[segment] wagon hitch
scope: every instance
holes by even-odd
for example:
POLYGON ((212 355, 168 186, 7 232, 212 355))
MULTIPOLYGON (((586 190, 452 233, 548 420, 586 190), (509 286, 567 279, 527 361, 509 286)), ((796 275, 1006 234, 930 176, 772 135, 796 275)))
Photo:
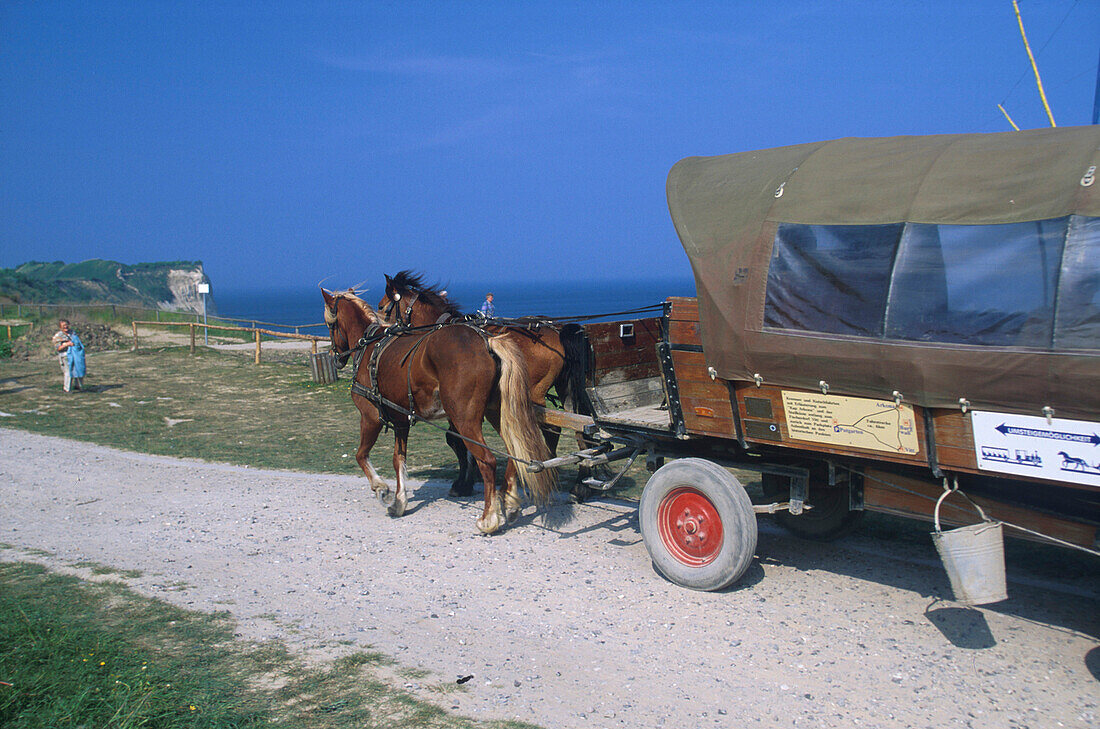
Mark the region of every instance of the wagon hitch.
MULTIPOLYGON (((768 504, 753 505, 753 512, 759 514, 774 514, 780 511, 789 511, 793 514, 797 514, 794 510, 794 502, 788 501, 786 502, 779 502, 768 504)), ((812 505, 803 503, 799 507, 798 513, 813 509, 812 505)))

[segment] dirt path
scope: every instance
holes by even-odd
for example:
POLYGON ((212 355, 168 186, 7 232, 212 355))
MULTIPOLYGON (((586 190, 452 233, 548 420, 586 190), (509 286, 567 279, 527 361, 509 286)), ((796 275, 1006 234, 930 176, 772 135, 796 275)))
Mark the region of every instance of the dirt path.
POLYGON ((432 481, 417 488, 407 517, 394 521, 367 495, 362 478, 271 472, 141 455, 0 428, 0 560, 31 559, 60 567, 86 560, 143 573, 128 582, 140 592, 197 610, 229 610, 247 638, 275 638, 332 656, 370 646, 430 674, 409 683, 411 689, 449 709, 475 717, 517 718, 550 727, 773 726, 838 727, 1083 727, 1100 725, 1099 582, 1095 572, 1061 579, 1010 569, 1010 601, 983 610, 964 610, 950 601, 946 579, 929 544, 855 537, 826 546, 799 541, 763 521, 757 559, 737 589, 715 594, 689 592, 655 575, 639 537, 634 507, 626 503, 560 504, 549 511, 552 523, 531 515, 497 537, 475 535, 476 505, 445 498, 446 485, 432 481), (467 689, 444 694, 432 688, 472 673, 467 689))

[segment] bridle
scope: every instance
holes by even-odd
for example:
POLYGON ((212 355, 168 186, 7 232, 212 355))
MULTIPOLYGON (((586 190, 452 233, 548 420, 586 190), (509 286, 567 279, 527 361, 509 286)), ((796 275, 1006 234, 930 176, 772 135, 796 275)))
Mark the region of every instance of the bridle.
POLYGON ((386 328, 377 323, 370 323, 356 345, 352 345, 346 331, 343 332, 348 349, 342 352, 336 351, 336 327, 338 323, 337 307, 343 295, 335 294, 333 305, 327 312, 326 321, 330 331, 330 351, 333 355, 337 369, 343 369, 354 353, 355 357, 355 370, 358 371, 360 361, 366 346, 381 339, 386 328))
POLYGON ((413 307, 419 298, 420 292, 413 289, 411 297, 407 299, 407 305, 404 312, 404 321, 402 321, 401 310, 398 304, 403 299, 402 294, 394 290, 392 294, 387 292, 387 297, 390 302, 383 312, 384 318, 389 319, 393 313, 395 308, 397 309, 396 318, 396 323, 411 327, 412 325, 411 316, 413 307))

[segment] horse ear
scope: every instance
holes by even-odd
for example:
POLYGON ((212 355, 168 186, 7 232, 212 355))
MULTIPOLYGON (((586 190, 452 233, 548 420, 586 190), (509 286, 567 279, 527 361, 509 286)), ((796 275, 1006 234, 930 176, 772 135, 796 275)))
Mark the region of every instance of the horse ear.
POLYGON ((332 292, 321 288, 322 295, 324 299, 327 308, 334 309, 335 305, 335 298, 332 292))

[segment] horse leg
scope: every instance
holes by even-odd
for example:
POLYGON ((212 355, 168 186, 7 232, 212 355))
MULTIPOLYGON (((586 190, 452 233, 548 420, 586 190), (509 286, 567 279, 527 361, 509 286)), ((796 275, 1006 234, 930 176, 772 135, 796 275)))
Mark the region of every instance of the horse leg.
POLYGON ((556 426, 545 426, 542 431, 548 448, 548 452, 551 457, 556 456, 556 451, 561 435, 561 429, 556 426))
POLYGON ((393 459, 393 465, 397 480, 396 491, 392 502, 387 505, 389 515, 393 517, 401 517, 405 512, 408 500, 407 493, 408 474, 406 465, 407 451, 408 427, 395 427, 395 441, 393 459))
POLYGON ((496 493, 495 475, 496 469, 496 456, 486 447, 481 429, 481 418, 475 424, 465 423, 456 424, 459 433, 466 436, 468 449, 476 461, 484 483, 484 506, 482 515, 477 521, 477 528, 484 534, 492 534, 501 528, 505 523, 500 497, 496 493))
POLYGON ((446 441, 453 451, 459 463, 459 476, 453 481, 448 495, 452 497, 461 497, 473 495, 473 467, 472 458, 463 440, 455 433, 453 423, 450 428, 446 434, 446 441))
POLYGON ((368 479, 372 489, 380 498, 389 493, 389 486, 378 474, 369 459, 370 452, 377 440, 382 428, 381 420, 376 417, 372 417, 366 413, 361 413, 360 432, 360 443, 356 455, 356 461, 368 479))

